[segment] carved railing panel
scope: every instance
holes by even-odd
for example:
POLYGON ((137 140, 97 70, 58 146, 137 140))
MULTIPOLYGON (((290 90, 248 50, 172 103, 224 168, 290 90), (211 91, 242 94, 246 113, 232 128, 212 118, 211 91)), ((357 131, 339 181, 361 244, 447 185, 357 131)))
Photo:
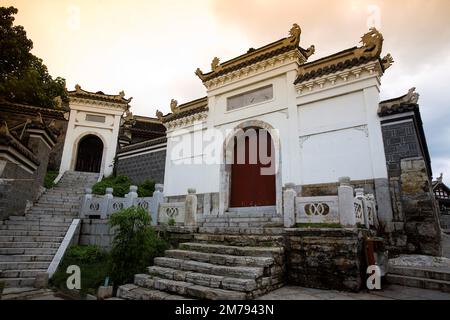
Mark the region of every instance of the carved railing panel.
POLYGON ((339 201, 337 196, 323 196, 321 197, 296 197, 295 201, 296 213, 296 223, 339 223, 339 201))
POLYGON ((184 224, 185 218, 185 203, 183 202, 176 202, 172 203, 162 203, 159 205, 158 220, 159 223, 166 224, 172 221, 178 224, 184 224))

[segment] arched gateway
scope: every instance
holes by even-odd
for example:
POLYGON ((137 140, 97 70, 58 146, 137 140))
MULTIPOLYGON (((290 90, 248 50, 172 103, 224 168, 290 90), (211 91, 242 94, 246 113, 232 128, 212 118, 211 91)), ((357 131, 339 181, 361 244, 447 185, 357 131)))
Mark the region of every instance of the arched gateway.
POLYGON ((87 135, 81 139, 78 145, 77 157, 75 169, 76 171, 87 172, 100 172, 101 165, 102 161, 103 149, 104 148, 103 143, 100 138, 94 135, 87 135))

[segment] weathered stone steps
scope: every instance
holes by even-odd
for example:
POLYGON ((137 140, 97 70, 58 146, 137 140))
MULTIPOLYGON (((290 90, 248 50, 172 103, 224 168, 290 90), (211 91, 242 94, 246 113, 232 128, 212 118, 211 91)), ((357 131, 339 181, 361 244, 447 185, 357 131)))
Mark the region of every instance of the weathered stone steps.
POLYGON ((58 222, 72 222, 73 218, 69 217, 66 218, 64 217, 53 216, 45 217, 37 215, 28 214, 24 216, 10 216, 9 219, 11 221, 36 221, 45 222, 49 221, 58 222))
POLYGON ((177 295, 167 293, 162 291, 149 289, 132 284, 127 284, 119 287, 117 292, 117 296, 123 299, 132 300, 192 300, 187 298, 177 295))
POLYGON ((196 242, 212 244, 217 244, 235 246, 244 246, 263 247, 282 246, 284 243, 284 237, 280 235, 253 235, 243 234, 239 235, 233 234, 218 234, 198 233, 193 235, 196 242))
POLYGON ((0 235, 0 242, 59 242, 57 243, 62 242, 63 238, 63 237, 33 236, 22 236, 10 235, 8 236, 0 235))
POLYGON ((51 248, 58 248, 60 244, 61 243, 49 242, 0 242, 0 248, 51 248))
POLYGON ((169 292, 177 295, 193 297, 199 299, 226 300, 243 300, 248 298, 246 293, 203 286, 183 281, 172 280, 149 276, 150 275, 135 275, 135 284, 141 287, 169 292))
POLYGON ((222 244, 200 243, 188 242, 186 243, 181 243, 179 247, 181 249, 216 254, 221 254, 241 256, 266 257, 272 257, 284 254, 284 247, 252 247, 232 246, 220 245, 222 244))
POLYGON ((264 228, 266 227, 208 227, 198 227, 198 233, 220 234, 234 235, 232 234, 240 235, 280 235, 284 232, 283 228, 277 227, 276 228, 270 227, 264 228))
POLYGON ((28 287, 33 286, 35 281, 35 277, 27 277, 25 278, 1 278, 1 280, 5 283, 6 287, 10 288, 17 287, 28 287))
POLYGON ((7 278, 26 278, 37 277, 35 276, 40 273, 44 273, 47 271, 47 267, 43 269, 32 269, 12 270, 3 270, 1 276, 7 278))
POLYGON ((226 275, 230 277, 256 279, 263 276, 264 272, 264 268, 256 267, 243 267, 223 266, 202 262, 192 261, 190 260, 176 259, 164 257, 159 257, 154 259, 154 265, 164 267, 180 270, 197 272, 206 274, 219 275, 226 275))
POLYGON ((17 224, 19 225, 13 224, 6 224, 0 225, 0 230, 12 230, 33 231, 67 231, 67 230, 70 225, 71 224, 67 223, 66 226, 57 226, 37 225, 33 225, 17 224))
POLYGON ((412 277, 424 278, 437 280, 450 281, 450 270, 440 268, 412 267, 401 267, 389 266, 389 274, 402 275, 412 277))
POLYGON ((49 261, 33 262, 18 262, 14 261, 12 262, 0 262, 0 269, 3 273, 5 270, 24 269, 47 269, 50 263, 49 261))
POLYGON ((0 236, 43 236, 60 237, 64 237, 64 236, 66 232, 64 231, 47 231, 27 230, 9 230, 5 229, 7 230, 0 230, 0 236))
POLYGON ((388 274, 386 277, 387 281, 392 284, 396 284, 411 287, 434 290, 439 290, 445 292, 450 292, 450 281, 437 280, 433 279, 407 276, 394 274, 388 274))
POLYGON ((53 255, 57 252, 57 248, 25 248, 19 247, 21 248, 0 248, 0 255, 23 255, 53 255))
POLYGON ((269 257, 236 256, 232 255, 220 254, 205 253, 196 251, 180 250, 168 250, 164 253, 166 257, 170 258, 196 261, 209 263, 217 265, 235 266, 254 267, 268 267, 274 263, 274 259, 269 257))
POLYGON ((41 262, 39 261, 51 262, 53 258, 53 255, 1 255, 0 257, 0 261, 5 262, 41 262))

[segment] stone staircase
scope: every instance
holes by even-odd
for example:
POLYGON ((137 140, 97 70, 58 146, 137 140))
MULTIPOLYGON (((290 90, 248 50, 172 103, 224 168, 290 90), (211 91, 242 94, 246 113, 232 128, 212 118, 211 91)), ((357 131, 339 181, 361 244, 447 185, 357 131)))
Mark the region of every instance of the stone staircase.
POLYGON ((439 290, 445 292, 450 292, 450 271, 448 268, 428 267, 417 267, 395 266, 396 267, 389 266, 389 272, 386 277, 387 281, 391 284, 396 284, 411 287, 415 287, 424 289, 439 290))
POLYGON ((98 174, 78 172, 66 172, 60 181, 54 188, 47 190, 27 213, 23 216, 10 216, 8 220, 0 221, 0 280, 5 282, 7 287, 25 287, 33 286, 35 278, 38 273, 46 272, 66 233, 73 219, 79 215, 80 198, 84 193, 84 189, 93 185, 98 180, 98 174))
POLYGON ((153 266, 148 267, 146 274, 139 274, 135 275, 134 283, 120 286, 117 292, 118 298, 141 300, 184 299, 242 300, 255 298, 282 286, 284 282, 284 238, 282 234, 281 219, 267 213, 229 213, 222 216, 207 216, 199 221, 198 233, 194 233, 194 241, 180 244, 177 250, 167 250, 164 257, 155 258, 153 266))

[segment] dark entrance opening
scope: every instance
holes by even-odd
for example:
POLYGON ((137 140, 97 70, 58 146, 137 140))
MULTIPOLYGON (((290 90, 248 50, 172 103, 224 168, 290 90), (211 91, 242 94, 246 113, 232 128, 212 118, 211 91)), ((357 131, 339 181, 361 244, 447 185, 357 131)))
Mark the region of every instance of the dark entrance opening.
POLYGON ((234 160, 231 169, 230 207, 244 207, 267 206, 272 206, 276 204, 275 148, 271 136, 266 130, 258 128, 249 128, 245 129, 243 137, 235 137, 234 142, 234 160))
POLYGON ((75 167, 75 171, 88 172, 100 172, 103 150, 103 143, 99 137, 92 135, 87 135, 81 139, 78 146, 76 166, 75 167))

